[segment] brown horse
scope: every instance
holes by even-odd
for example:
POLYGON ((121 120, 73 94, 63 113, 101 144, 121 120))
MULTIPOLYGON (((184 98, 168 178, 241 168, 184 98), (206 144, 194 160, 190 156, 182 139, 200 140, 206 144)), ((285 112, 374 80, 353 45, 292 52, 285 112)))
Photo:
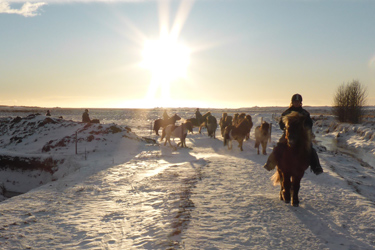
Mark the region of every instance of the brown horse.
MULTIPOLYGON (((202 115, 202 122, 200 121, 196 118, 190 118, 185 121, 187 121, 191 122, 193 127, 194 129, 194 127, 198 127, 199 128, 202 123, 205 122, 205 121, 207 117, 207 116, 211 115, 211 113, 209 110, 206 114, 202 115)), ((191 133, 193 133, 192 130, 191 133)), ((200 130, 199 133, 201 132, 200 130)))
POLYGON ((176 121, 182 119, 177 114, 173 115, 173 116, 166 120, 162 119, 158 119, 154 121, 154 125, 153 130, 155 131, 156 135, 159 135, 158 132, 160 128, 165 128, 167 125, 172 124, 174 125, 176 121))
POLYGON ((251 129, 247 119, 242 119, 242 120, 237 126, 231 125, 230 125, 225 128, 224 137, 224 146, 228 145, 228 149, 232 149, 232 140, 236 140, 239 144, 241 151, 243 151, 243 142, 250 130, 251 129))
POLYGON ((239 118, 239 114, 237 113, 235 113, 233 118, 232 121, 232 125, 236 126, 238 123, 239 118))
POLYGON ((211 114, 207 116, 205 121, 199 126, 199 133, 201 133, 201 130, 204 126, 207 130, 208 134, 208 136, 215 138, 215 135, 217 127, 217 119, 213 116, 211 114))
POLYGON ((226 112, 225 111, 222 115, 222 117, 220 118, 219 125, 221 130, 221 134, 224 138, 225 129, 227 126, 232 125, 232 116, 228 116, 226 112))
POLYGON ((172 124, 171 124, 165 127, 162 131, 162 135, 160 141, 162 141, 164 137, 166 138, 165 141, 164 145, 166 145, 167 142, 169 142, 169 145, 172 146, 170 140, 171 137, 177 138, 176 137, 180 138, 180 142, 177 145, 178 147, 181 143, 181 147, 186 147, 186 141, 185 141, 188 131, 192 132, 192 127, 193 129, 191 122, 186 122, 179 126, 176 126, 172 124))
POLYGON ((262 145, 262 152, 265 156, 267 154, 266 151, 267 143, 270 136, 270 124, 264 121, 263 121, 261 125, 256 127, 255 130, 255 146, 253 147, 257 148, 257 154, 261 153, 260 152, 259 147, 260 149, 260 145, 262 145))
POLYGON ((250 133, 251 129, 253 126, 252 117, 250 115, 246 115, 245 118, 248 122, 249 124, 250 129, 249 130, 248 134, 246 136, 246 140, 249 140, 250 138, 250 133))
POLYGON ((278 160, 277 171, 271 178, 276 186, 278 182, 281 186, 280 195, 280 199, 288 203, 291 201, 293 206, 298 207, 299 203, 298 193, 300 188, 300 182, 306 169, 308 168, 310 159, 312 142, 311 133, 311 129, 304 126, 305 121, 305 117, 297 112, 293 112, 288 115, 283 117, 286 133, 285 137, 287 142, 280 159, 278 160))

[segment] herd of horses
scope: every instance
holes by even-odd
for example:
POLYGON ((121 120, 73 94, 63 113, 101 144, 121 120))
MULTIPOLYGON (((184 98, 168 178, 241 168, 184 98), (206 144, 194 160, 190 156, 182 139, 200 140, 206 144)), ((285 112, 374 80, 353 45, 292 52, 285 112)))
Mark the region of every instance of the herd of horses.
MULTIPOLYGON (((202 128, 206 128, 209 137, 216 138, 216 131, 218 126, 220 126, 221 134, 224 139, 224 146, 228 146, 228 149, 232 149, 232 141, 234 140, 238 142, 240 150, 243 151, 243 144, 244 140, 249 140, 250 136, 250 132, 253 126, 252 117, 243 113, 240 114, 236 113, 233 117, 224 112, 218 124, 216 117, 212 115, 210 110, 199 119, 198 117, 186 119, 185 122, 178 126, 175 125, 176 121, 181 120, 181 117, 176 114, 166 119, 158 119, 154 121, 153 129, 156 135, 159 135, 159 130, 162 129, 161 141, 166 138, 164 145, 168 142, 171 147, 170 137, 181 139, 177 146, 186 147, 186 137, 189 132, 193 133, 193 128, 198 127, 201 134, 202 128)), ((263 120, 261 124, 255 128, 255 146, 258 150, 258 155, 260 144, 262 147, 262 152, 265 156, 266 154, 267 141, 271 138, 271 125, 263 120)))
MULTIPOLYGON (((282 118, 285 125, 285 134, 286 143, 282 155, 277 161, 277 170, 272 177, 274 185, 280 184, 280 200, 298 207, 299 205, 299 199, 298 195, 300 187, 300 183, 305 171, 309 166, 309 156, 311 153, 311 129, 305 126, 305 117, 297 112, 293 112, 282 118)), ((160 127, 162 130, 161 142, 165 137, 165 146, 168 141, 171 147, 170 137, 179 138, 181 142, 176 146, 186 147, 186 137, 189 132, 193 133, 193 128, 198 126, 200 134, 202 128, 206 128, 209 136, 215 138, 216 130, 218 126, 217 119, 208 111, 201 119, 193 118, 188 119, 179 126, 174 125, 177 121, 182 119, 176 114, 168 119, 161 119, 155 120, 153 129, 158 136, 160 127)), ((240 150, 243 151, 243 144, 244 140, 249 140, 251 131, 253 124, 251 116, 244 113, 236 114, 233 117, 224 112, 219 122, 221 134, 224 139, 224 146, 228 145, 228 149, 232 149, 232 141, 234 140, 238 142, 240 150)), ((255 146, 258 155, 260 152, 260 146, 262 146, 262 152, 265 156, 267 144, 271 137, 271 125, 263 120, 260 125, 255 128, 255 146)))

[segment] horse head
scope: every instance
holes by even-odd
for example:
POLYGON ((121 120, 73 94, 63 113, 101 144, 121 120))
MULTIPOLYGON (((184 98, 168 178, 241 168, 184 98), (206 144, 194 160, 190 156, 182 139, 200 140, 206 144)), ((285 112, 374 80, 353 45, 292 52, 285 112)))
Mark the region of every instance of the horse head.
POLYGON ((245 119, 246 118, 249 122, 252 122, 252 118, 251 115, 246 115, 245 119))
POLYGON ((267 135, 270 129, 270 124, 264 121, 263 121, 261 125, 261 132, 263 135, 267 135))
POLYGON ((210 116, 211 116, 211 112, 209 111, 202 116, 204 122, 204 119, 205 121, 207 117, 210 116))
POLYGON ((299 147, 304 146, 304 149, 309 149, 311 146, 311 129, 305 126, 305 122, 306 118, 305 116, 297 112, 294 111, 289 114, 283 117, 283 121, 285 124, 285 132, 288 146, 291 147, 299 147))
POLYGON ((172 116, 172 117, 174 121, 181 120, 181 117, 176 114, 172 116))

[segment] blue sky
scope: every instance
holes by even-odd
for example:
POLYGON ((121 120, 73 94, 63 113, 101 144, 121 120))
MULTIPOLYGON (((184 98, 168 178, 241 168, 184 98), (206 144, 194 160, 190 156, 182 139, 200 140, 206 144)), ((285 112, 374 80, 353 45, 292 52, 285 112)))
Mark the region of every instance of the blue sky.
MULTIPOLYGON (((297 92, 303 95, 305 105, 323 106, 332 104, 334 95, 339 85, 358 79, 368 90, 368 105, 375 105, 375 3, 371 0, 325 0, 231 0, 161 1, 0 1, 0 28, 1 32, 0 47, 0 105, 16 105, 50 107, 106 107, 110 108, 158 106, 172 106, 233 108, 259 106, 288 106, 292 95, 297 92), (175 42, 190 50, 189 61, 185 77, 155 79, 155 71, 141 66, 146 41, 160 39, 161 25, 166 25, 167 31, 176 31, 175 42), (175 23, 180 24, 178 29, 173 29, 175 23), (154 91, 150 91, 153 81, 154 91)), ((171 62, 163 74, 173 73, 175 62, 171 62)), ((161 54, 160 63, 168 57, 161 54)))

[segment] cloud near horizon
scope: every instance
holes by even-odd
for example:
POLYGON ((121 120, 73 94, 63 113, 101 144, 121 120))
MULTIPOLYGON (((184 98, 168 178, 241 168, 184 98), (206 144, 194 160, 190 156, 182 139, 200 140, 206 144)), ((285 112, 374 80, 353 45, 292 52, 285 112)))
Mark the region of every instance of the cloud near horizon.
POLYGON ((138 2, 153 1, 157 1, 155 0, 47 0, 43 2, 39 0, 12 0, 4 1, 0 0, 0 14, 4 13, 7 14, 16 14, 21 15, 26 17, 30 17, 37 16, 37 12, 38 10, 41 6, 53 3, 80 3, 101 2, 106 3, 125 2, 131 2, 135 3, 138 2), (10 3, 24 3, 22 7, 19 9, 15 9, 11 8, 10 3))
POLYGON ((30 3, 29 1, 24 3, 20 9, 12 9, 9 3, 9 2, 0 1, 0 13, 12 14, 16 14, 21 15, 27 17, 32 17, 38 15, 37 12, 40 7, 47 4, 46 2, 42 2, 30 3))

